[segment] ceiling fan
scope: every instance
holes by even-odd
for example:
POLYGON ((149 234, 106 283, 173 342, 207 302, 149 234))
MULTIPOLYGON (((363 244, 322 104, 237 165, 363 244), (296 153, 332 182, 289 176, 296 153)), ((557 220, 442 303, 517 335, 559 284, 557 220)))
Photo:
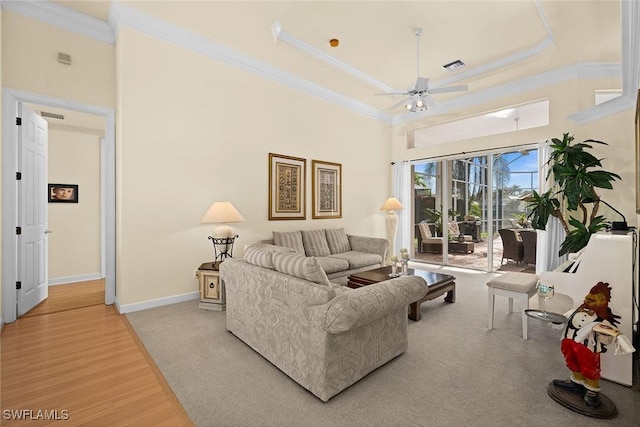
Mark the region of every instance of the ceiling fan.
POLYGON ((414 31, 417 41, 417 79, 414 88, 403 92, 393 92, 377 94, 378 95, 403 95, 410 96, 389 108, 392 109, 404 104, 405 108, 411 112, 424 111, 429 107, 439 107, 441 104, 430 96, 433 94, 464 91, 468 89, 467 85, 438 88, 429 88, 429 78, 420 77, 419 67, 420 65, 420 37, 422 33, 422 28, 415 28, 414 31))

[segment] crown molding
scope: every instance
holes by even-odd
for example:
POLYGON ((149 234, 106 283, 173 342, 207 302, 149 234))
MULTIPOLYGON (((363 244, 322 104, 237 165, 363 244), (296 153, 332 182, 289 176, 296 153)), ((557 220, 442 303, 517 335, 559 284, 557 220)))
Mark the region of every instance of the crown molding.
POLYGON ((373 119, 391 124, 392 116, 377 109, 355 100, 298 77, 292 74, 262 62, 198 35, 153 18, 124 5, 114 2, 111 9, 110 21, 117 25, 117 36, 123 25, 144 33, 157 39, 171 43, 187 50, 201 54, 218 62, 248 71, 253 74, 305 93, 373 119))
MULTIPOLYGON (((477 105, 491 100, 529 91, 573 79, 583 79, 605 77, 624 77, 623 96, 575 114, 568 118, 579 123, 585 123, 633 107, 623 99, 635 97, 635 89, 626 92, 639 78, 638 52, 634 53, 631 62, 627 56, 638 43, 639 25, 632 19, 640 14, 639 5, 622 1, 623 31, 623 63, 590 64, 586 63, 575 64, 447 100, 435 112, 390 114, 301 78, 195 34, 166 23, 115 1, 111 5, 108 23, 64 7, 49 1, 0 0, 2 9, 12 12, 110 44, 114 44, 123 25, 190 51, 198 53, 219 62, 245 70, 259 77, 275 82, 383 123, 394 125, 449 112, 456 109, 477 105)), ((442 87, 535 56, 555 42, 540 6, 536 0, 537 7, 548 34, 544 40, 531 48, 433 83, 433 87, 442 87)), ((276 22, 272 28, 273 37, 301 49, 387 92, 394 89, 297 39, 285 31, 276 22)))
POLYGON ((299 39, 282 29, 280 23, 276 21, 272 26, 272 33, 276 41, 280 40, 326 63, 374 86, 387 93, 394 92, 395 89, 354 68, 347 64, 299 39))
POLYGON ((109 24, 103 21, 57 4, 47 0, 35 1, 5 0, 1 0, 1 6, 3 10, 21 15, 50 25, 106 43, 113 45, 115 42, 115 36, 109 24))

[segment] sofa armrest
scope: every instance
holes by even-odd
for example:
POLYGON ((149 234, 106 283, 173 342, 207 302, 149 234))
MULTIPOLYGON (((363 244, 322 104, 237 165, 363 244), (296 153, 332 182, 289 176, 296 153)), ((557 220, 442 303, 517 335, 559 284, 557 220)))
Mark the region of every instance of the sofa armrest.
POLYGON ((387 252, 389 248, 389 241, 383 238, 369 237, 362 236, 348 235, 349 243, 352 250, 361 252, 377 254, 382 257, 382 265, 384 265, 384 261, 386 258, 387 252))
POLYGON ((425 296, 429 287, 423 278, 416 276, 403 276, 352 290, 340 294, 324 305, 315 306, 310 308, 312 312, 311 318, 318 328, 334 334, 349 331, 378 319, 397 310, 407 311, 407 306, 425 296))

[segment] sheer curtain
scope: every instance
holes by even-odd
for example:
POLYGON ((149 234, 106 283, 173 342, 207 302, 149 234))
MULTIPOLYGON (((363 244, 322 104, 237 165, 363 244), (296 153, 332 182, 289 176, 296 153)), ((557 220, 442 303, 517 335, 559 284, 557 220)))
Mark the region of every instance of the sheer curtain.
POLYGON ((396 238, 395 247, 398 251, 402 248, 410 248, 411 209, 412 205, 411 194, 411 185, 413 181, 410 176, 411 172, 411 164, 407 161, 393 163, 392 168, 392 195, 400 201, 404 208, 403 210, 396 212, 398 216, 398 232, 396 238))
MULTIPOLYGON (((566 255, 562 257, 557 256, 561 243, 565 240, 566 234, 560 222, 555 218, 551 217, 548 222, 545 231, 537 230, 536 271, 537 274, 543 271, 552 271, 566 260, 566 255)), ((545 179, 549 170, 547 163, 551 154, 550 143, 546 142, 539 145, 539 192, 543 193, 547 191, 551 188, 550 182, 545 179)))

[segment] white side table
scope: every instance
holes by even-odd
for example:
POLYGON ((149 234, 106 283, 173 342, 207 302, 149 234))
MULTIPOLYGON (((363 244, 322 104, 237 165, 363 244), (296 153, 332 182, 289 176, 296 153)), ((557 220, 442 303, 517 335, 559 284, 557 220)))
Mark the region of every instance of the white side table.
POLYGON ((226 307, 225 298, 224 283, 220 278, 218 269, 219 263, 207 262, 209 263, 204 263, 197 269, 197 276, 199 280, 200 298, 199 308, 207 310, 225 311, 226 307))

